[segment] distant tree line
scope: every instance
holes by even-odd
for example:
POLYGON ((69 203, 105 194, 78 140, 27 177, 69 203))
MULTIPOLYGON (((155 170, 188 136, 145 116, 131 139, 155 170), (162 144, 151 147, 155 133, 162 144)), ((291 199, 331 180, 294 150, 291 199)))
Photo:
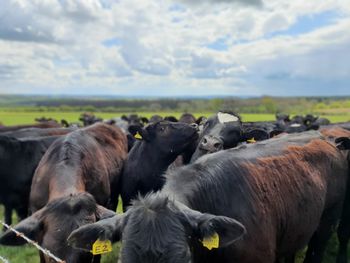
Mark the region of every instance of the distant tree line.
POLYGON ((278 112, 295 113, 305 113, 310 112, 331 114, 335 110, 335 114, 340 112, 349 113, 350 109, 350 97, 282 97, 284 98, 266 96, 254 98, 221 98, 199 99, 120 99, 98 98, 60 98, 33 96, 3 96, 0 96, 0 107, 4 110, 8 109, 22 111, 37 111, 41 112, 50 111, 77 111, 100 112, 156 112, 165 111, 188 112, 211 112, 224 109, 244 113, 274 113, 278 112))

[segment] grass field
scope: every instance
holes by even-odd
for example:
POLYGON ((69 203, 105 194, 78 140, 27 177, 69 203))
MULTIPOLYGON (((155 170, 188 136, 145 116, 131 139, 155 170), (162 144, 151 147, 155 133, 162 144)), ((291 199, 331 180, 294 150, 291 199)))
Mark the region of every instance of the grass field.
MULTIPOLYGON (((76 122, 81 113, 77 112, 22 112, 0 111, 0 122, 6 125, 27 124, 33 123, 35 118, 44 116, 53 118, 58 120, 65 119, 70 122, 76 122)), ((7 259, 12 263, 34 263, 39 262, 38 252, 32 246, 27 245, 20 247, 8 247, 0 246, 0 256, 1 256, 7 259)), ((241 114, 244 121, 262 121, 273 120, 276 118, 271 114, 241 114)), ((335 262, 334 256, 336 255, 337 239, 333 236, 327 251, 324 262, 326 263, 335 262)), ((102 257, 102 263, 116 263, 120 245, 119 243, 114 245, 114 250, 113 252, 102 257)), ((328 118, 333 122, 341 122, 350 120, 350 115, 346 114, 341 115, 322 116, 328 118)), ((96 115, 105 119, 121 116, 124 113, 96 113, 96 115)), ((168 112, 157 113, 162 116, 172 115, 178 118, 182 113, 168 112)), ((138 115, 149 117, 156 113, 147 113, 141 112, 138 115)), ((206 113, 195 113, 196 117, 203 115, 206 116, 213 114, 208 112, 206 113)), ((297 263, 302 262, 303 253, 299 253, 297 263)), ((3 207, 0 205, 0 219, 3 219, 3 207)))
MULTIPOLYGON (((65 119, 69 122, 77 122, 81 113, 82 112, 28 112, 6 111, 0 111, 0 122, 5 125, 28 124, 33 123, 35 118, 41 117, 43 116, 48 118, 50 117, 57 120, 65 119)), ((267 121, 274 120, 275 116, 272 114, 245 114, 241 114, 243 121, 267 121)), ((331 120, 331 122, 339 122, 350 121, 350 114, 340 114, 338 115, 327 115, 321 116, 327 118, 331 120)), ((180 117, 182 113, 178 112, 158 112, 156 113, 144 112, 137 113, 141 116, 150 117, 154 114, 158 114, 162 116, 167 116, 172 115, 176 117, 180 117)), ((103 113, 97 112, 95 116, 101 117, 107 119, 114 117, 118 117, 124 114, 130 114, 128 113, 103 113)), ((213 112, 203 112, 199 113, 194 113, 195 117, 203 116, 210 116, 213 112)))

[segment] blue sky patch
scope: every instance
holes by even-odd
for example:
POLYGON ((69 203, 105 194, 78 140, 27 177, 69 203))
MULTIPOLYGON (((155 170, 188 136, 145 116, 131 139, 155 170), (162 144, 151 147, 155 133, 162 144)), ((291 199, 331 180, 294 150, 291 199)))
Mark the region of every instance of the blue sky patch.
POLYGON ((339 19, 339 13, 335 11, 327 11, 322 13, 306 15, 298 17, 296 22, 286 30, 280 31, 275 32, 269 35, 269 37, 272 37, 280 35, 284 35, 295 36, 311 32, 315 30, 332 24, 338 19, 339 19))
POLYGON ((172 4, 169 8, 169 11, 172 12, 185 12, 186 10, 186 9, 183 5, 176 3, 172 4))
POLYGON ((224 38, 219 38, 215 41, 205 46, 207 47, 207 48, 219 51, 226 51, 228 50, 228 46, 226 42, 227 42, 227 37, 222 37, 224 38))
POLYGON ((103 45, 107 47, 120 46, 121 44, 121 39, 117 38, 110 38, 112 39, 107 39, 102 42, 103 45))

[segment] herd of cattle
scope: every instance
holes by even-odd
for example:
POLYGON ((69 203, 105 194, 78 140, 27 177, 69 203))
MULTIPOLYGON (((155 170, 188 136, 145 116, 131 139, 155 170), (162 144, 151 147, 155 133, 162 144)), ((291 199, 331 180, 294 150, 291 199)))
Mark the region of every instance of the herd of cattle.
MULTIPOLYGON (((80 119, 86 127, 45 118, 37 119, 38 123, 34 125, 0 127, 0 202, 5 208, 5 222, 11 225, 12 211, 16 211, 20 221, 14 228, 67 262, 100 262, 100 256, 93 256, 90 252, 96 240, 122 241, 121 259, 123 263, 145 262, 182 263, 196 262, 245 263, 290 263, 295 261, 296 252, 308 246, 304 262, 321 262, 328 240, 336 228, 339 241, 337 263, 347 263, 347 246, 350 235, 350 122, 331 124, 328 120, 310 115, 290 117, 283 114, 276 115, 276 121, 266 122, 242 122, 238 115, 224 110, 208 118, 202 117, 197 119, 191 114, 183 114, 179 120, 172 116, 163 118, 157 115, 149 119, 133 115, 104 121, 92 115, 84 114, 80 119), (122 199, 124 214, 115 214, 119 195, 122 199), (206 244, 208 239, 215 244, 213 249, 206 244)), ((7 229, 0 237, 0 245, 23 245, 26 241, 7 229)), ((40 252, 40 262, 51 262, 50 258, 40 252)))

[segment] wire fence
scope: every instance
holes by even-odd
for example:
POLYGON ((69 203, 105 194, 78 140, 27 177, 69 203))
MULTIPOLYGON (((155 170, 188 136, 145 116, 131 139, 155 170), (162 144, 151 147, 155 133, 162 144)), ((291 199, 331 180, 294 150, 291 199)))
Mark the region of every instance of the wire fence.
MULTIPOLYGON (((32 245, 40 251, 47 256, 51 258, 58 263, 67 263, 63 260, 62 260, 51 253, 49 250, 42 247, 36 242, 25 236, 23 233, 19 232, 7 224, 0 220, 0 224, 2 225, 9 230, 13 232, 18 236, 22 238, 28 243, 32 245)), ((0 256, 0 261, 1 259, 4 263, 8 263, 10 262, 5 259, 0 256)))

